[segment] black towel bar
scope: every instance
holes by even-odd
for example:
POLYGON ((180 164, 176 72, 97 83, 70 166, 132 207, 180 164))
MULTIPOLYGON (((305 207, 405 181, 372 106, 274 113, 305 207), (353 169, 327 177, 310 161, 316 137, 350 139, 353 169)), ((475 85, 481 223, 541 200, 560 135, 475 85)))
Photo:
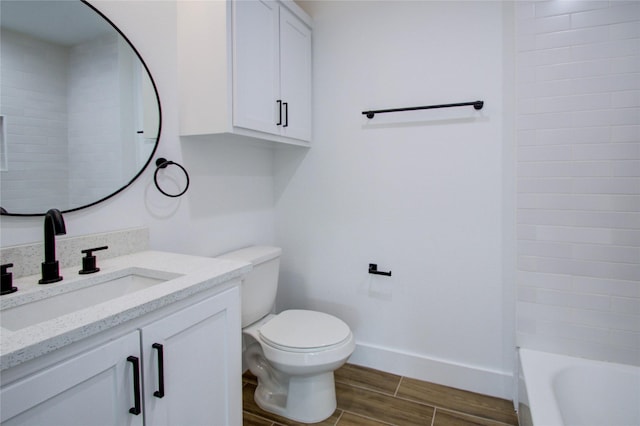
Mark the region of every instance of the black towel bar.
POLYGON ((475 110, 479 110, 483 108, 484 102, 479 100, 477 101, 458 103, 446 104, 423 106, 389 109, 375 110, 363 111, 362 114, 367 116, 367 118, 371 119, 378 113, 398 112, 403 111, 422 110, 426 109, 447 108, 452 107, 473 106, 475 110))

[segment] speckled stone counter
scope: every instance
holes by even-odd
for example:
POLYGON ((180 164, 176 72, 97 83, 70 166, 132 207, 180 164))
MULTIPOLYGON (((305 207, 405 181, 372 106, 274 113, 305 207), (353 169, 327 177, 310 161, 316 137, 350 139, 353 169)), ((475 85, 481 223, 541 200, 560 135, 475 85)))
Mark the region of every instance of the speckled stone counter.
POLYGON ((251 264, 240 262, 154 251, 146 251, 99 261, 100 272, 89 275, 78 275, 78 266, 60 270, 64 280, 54 284, 38 285, 39 275, 34 275, 14 280, 14 285, 19 288, 18 292, 0 297, 0 313, 17 306, 87 287, 121 275, 139 270, 146 270, 165 281, 120 297, 51 319, 21 328, 13 327, 11 331, 0 324, 0 370, 4 370, 106 330, 203 291, 214 288, 242 276, 251 270, 251 264))
MULTIPOLYGON (((60 262, 60 267, 64 268, 79 264, 83 255, 82 250, 96 247, 109 246, 108 250, 96 252, 98 259, 108 259, 143 251, 149 250, 149 230, 145 227, 141 227, 103 233, 91 234, 72 237, 60 236, 56 237, 56 259, 60 262)), ((38 242, 14 246, 0 248, 0 259, 2 264, 13 263, 11 271, 14 278, 22 277, 40 273, 41 269, 41 263, 44 259, 44 244, 42 240, 38 242)))

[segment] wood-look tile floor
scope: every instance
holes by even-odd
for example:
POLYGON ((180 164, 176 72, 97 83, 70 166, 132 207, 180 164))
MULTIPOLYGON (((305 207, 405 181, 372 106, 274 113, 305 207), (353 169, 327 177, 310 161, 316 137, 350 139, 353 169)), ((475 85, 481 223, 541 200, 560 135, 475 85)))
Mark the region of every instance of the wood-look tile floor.
MULTIPOLYGON (((337 403, 337 409, 330 418, 314 425, 329 426, 378 426, 389 425, 464 426, 473 425, 494 426, 517 425, 518 421, 511 401, 504 400, 383 372, 350 364, 347 364, 335 372, 337 403)), ((288 426, 301 424, 261 410, 254 401, 253 396, 257 383, 255 377, 248 373, 243 376, 243 426, 288 426)))

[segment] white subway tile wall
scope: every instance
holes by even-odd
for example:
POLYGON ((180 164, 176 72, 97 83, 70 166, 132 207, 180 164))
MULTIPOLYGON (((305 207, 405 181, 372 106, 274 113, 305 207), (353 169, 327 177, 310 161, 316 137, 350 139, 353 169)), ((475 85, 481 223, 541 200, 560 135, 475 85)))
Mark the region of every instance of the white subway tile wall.
POLYGON ((66 190, 68 162, 66 145, 67 135, 66 125, 67 121, 66 93, 67 89, 67 49, 10 31, 2 30, 0 37, 3 58, 0 64, 0 112, 4 117, 4 121, 7 149, 8 169, 0 174, 0 200, 3 206, 20 205, 28 212, 32 206, 39 206, 43 203, 53 207, 67 202, 68 193, 62 191, 56 197, 50 189, 62 186, 66 190), (34 152, 40 153, 35 157, 34 152))
POLYGON ((518 265, 517 342, 521 346, 640 365, 640 1, 572 1, 553 0, 536 2, 516 2, 517 63, 517 177, 518 265))
POLYGON ((84 205, 105 197, 124 184, 124 179, 135 175, 124 167, 131 159, 126 156, 126 147, 133 147, 135 142, 133 133, 126 135, 123 130, 128 128, 121 123, 126 119, 133 119, 134 110, 121 110, 122 105, 133 105, 133 101, 124 99, 136 93, 129 82, 133 71, 125 69, 128 64, 130 68, 129 48, 121 46, 122 42, 116 34, 108 34, 71 47, 70 52, 70 68, 69 79, 73 82, 68 93, 69 117, 69 162, 74 165, 69 172, 69 197, 71 205, 78 206, 84 205))
POLYGON ((41 41, 19 33, 2 30, 2 53, 0 87, 0 114, 5 116, 4 125, 6 130, 9 166, 1 175, 0 204, 11 212, 11 206, 20 206, 20 212, 42 212, 49 208, 67 209, 70 205, 76 207, 91 203, 108 195, 131 179, 139 168, 135 156, 136 133, 125 129, 133 129, 137 111, 133 106, 123 109, 120 105, 133 105, 137 91, 134 87, 135 56, 125 41, 115 34, 108 34, 68 47, 41 41))

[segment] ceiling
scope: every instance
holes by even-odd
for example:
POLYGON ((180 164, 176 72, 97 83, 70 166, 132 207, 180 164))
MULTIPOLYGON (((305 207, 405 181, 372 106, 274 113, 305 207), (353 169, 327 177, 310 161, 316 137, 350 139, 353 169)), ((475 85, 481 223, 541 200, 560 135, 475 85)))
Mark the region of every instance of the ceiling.
POLYGON ((75 45, 95 38, 107 32, 113 31, 111 25, 89 7, 78 1, 58 0, 1 0, 0 5, 0 19, 2 28, 5 28, 56 44, 67 46, 75 45))

